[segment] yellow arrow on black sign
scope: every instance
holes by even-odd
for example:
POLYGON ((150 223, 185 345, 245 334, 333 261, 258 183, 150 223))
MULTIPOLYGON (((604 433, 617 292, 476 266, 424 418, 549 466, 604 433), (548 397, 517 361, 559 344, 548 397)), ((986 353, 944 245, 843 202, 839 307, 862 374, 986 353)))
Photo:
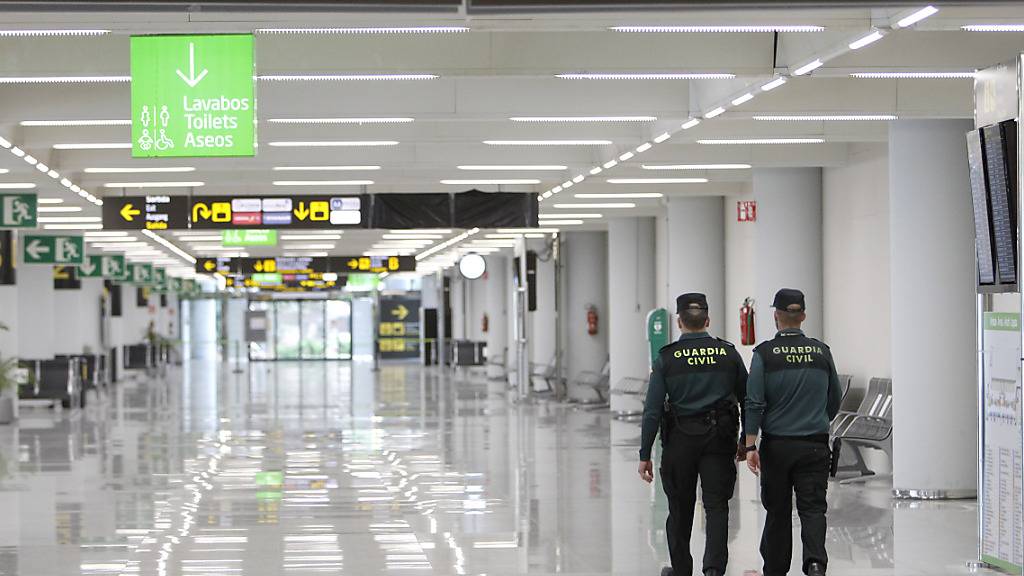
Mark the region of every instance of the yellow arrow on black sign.
POLYGON ((398 306, 391 310, 391 314, 400 320, 404 320, 409 314, 409 309, 400 303, 398 306))
POLYGON ((131 222, 134 220, 134 217, 140 215, 142 211, 135 209, 132 203, 127 203, 121 208, 120 213, 121 217, 126 221, 131 222))

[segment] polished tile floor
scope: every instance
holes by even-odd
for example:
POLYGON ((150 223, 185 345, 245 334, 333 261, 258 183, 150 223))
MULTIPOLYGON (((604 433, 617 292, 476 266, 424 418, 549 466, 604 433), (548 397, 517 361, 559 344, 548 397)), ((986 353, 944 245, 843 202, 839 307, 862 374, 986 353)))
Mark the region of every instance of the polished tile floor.
MULTIPOLYGON (((486 574, 655 575, 667 558, 663 527, 666 505, 659 488, 643 484, 636 476, 637 424, 612 420, 607 413, 548 402, 511 402, 504 385, 466 374, 447 375, 408 364, 384 364, 378 373, 358 362, 263 363, 237 374, 220 364, 193 362, 160 376, 118 385, 77 412, 24 411, 17 426, 0 426, 0 575, 263 575, 486 574)), ((973 502, 893 504, 884 479, 866 485, 830 487, 830 573, 853 575, 963 574, 975 553, 976 508, 973 502)), ((762 515, 753 478, 744 469, 733 508, 731 574, 740 575, 761 567, 756 551, 762 515)), ((698 552, 703 544, 698 521, 693 546, 698 552)))

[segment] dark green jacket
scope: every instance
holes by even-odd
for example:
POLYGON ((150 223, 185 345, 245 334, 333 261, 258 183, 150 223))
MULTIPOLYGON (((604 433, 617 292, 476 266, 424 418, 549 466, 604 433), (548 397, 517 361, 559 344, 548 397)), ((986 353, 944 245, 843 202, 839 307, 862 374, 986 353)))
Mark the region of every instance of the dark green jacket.
POLYGON ((679 340, 662 348, 652 368, 645 405, 642 427, 642 445, 640 451, 640 460, 651 460, 651 452, 664 412, 664 404, 667 396, 676 416, 691 416, 707 413, 719 402, 732 396, 742 407, 744 403, 747 374, 743 361, 733 344, 711 336, 705 332, 683 334, 679 340))
POLYGON ((778 332, 774 339, 762 343, 754 349, 747 389, 745 417, 745 433, 754 436, 760 431, 770 435, 797 437, 827 434, 832 420, 838 412, 842 397, 842 391, 829 347, 822 342, 808 337, 800 329, 789 329, 778 332))

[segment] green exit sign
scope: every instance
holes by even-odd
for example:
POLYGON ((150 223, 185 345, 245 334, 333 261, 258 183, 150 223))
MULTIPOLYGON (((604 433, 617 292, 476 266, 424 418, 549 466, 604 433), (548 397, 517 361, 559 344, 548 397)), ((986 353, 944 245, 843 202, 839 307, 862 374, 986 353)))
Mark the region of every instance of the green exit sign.
POLYGON ((255 152, 255 104, 253 38, 252 34, 226 34, 222 35, 176 35, 132 36, 130 47, 131 65, 132 157, 198 157, 253 156, 255 152))
POLYGON ((276 246, 278 242, 278 230, 262 230, 232 229, 222 231, 222 245, 226 247, 249 246, 276 246))

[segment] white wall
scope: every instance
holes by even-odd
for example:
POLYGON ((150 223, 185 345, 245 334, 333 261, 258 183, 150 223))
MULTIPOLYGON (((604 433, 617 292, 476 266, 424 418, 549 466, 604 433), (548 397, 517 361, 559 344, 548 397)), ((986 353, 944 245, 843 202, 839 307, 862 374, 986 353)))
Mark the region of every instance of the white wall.
MULTIPOLYGON (((737 222, 736 202, 753 200, 752 184, 748 182, 743 185, 741 194, 725 197, 724 217, 726 270, 725 283, 726 296, 723 310, 714 312, 723 315, 725 322, 725 333, 718 335, 735 344, 748 366, 754 345, 742 346, 739 319, 739 310, 745 298, 755 296, 756 288, 755 271, 755 255, 757 222, 737 222)), ((756 314, 771 314, 770 302, 757 301, 755 305, 756 314)), ((761 333, 755 335, 758 341, 774 335, 761 333)))
POLYGON ((19 312, 18 285, 11 286, 0 286, 0 323, 6 325, 8 330, 4 331, 0 330, 0 358, 13 357, 19 357, 19 342, 20 338, 19 327, 19 312))
MULTIPOLYGON (((608 325, 610 357, 610 382, 613 386, 624 377, 645 378, 649 373, 649 349, 646 340, 646 315, 655 305, 655 287, 654 220, 648 217, 612 218, 608 220, 608 296, 609 300, 608 325)), ((641 409, 638 398, 624 395, 614 395, 610 400, 614 412, 641 409)))
POLYGON ((545 365, 551 362, 554 358, 556 346, 555 337, 555 301, 554 261, 546 240, 529 240, 528 249, 536 252, 538 256, 537 264, 536 285, 536 310, 530 314, 529 322, 531 333, 531 362, 545 365))
POLYGON ((866 387, 870 377, 890 377, 892 372, 890 348, 890 285, 888 148, 886 144, 851 145, 848 165, 823 170, 823 288, 825 306, 824 327, 825 340, 832 348, 839 372, 853 374, 856 387, 866 387))
POLYGON ((565 357, 570 384, 569 397, 579 399, 593 399, 595 393, 590 388, 574 390, 570 382, 582 371, 600 371, 608 358, 608 331, 607 234, 603 232, 568 232, 563 239, 563 247, 565 251, 564 284, 566 292, 565 305, 565 327, 564 336, 566 340, 565 357), (598 335, 587 334, 587 305, 595 305, 599 319, 598 335))
POLYGON ((18 306, 19 320, 18 325, 19 347, 19 358, 37 360, 52 359, 55 354, 53 335, 54 325, 54 296, 52 267, 40 265, 23 265, 18 268, 18 306))
POLYGON ((83 354, 87 349, 94 353, 100 351, 100 297, 103 288, 102 279, 96 278, 83 278, 79 290, 54 290, 52 335, 54 354, 83 354))

